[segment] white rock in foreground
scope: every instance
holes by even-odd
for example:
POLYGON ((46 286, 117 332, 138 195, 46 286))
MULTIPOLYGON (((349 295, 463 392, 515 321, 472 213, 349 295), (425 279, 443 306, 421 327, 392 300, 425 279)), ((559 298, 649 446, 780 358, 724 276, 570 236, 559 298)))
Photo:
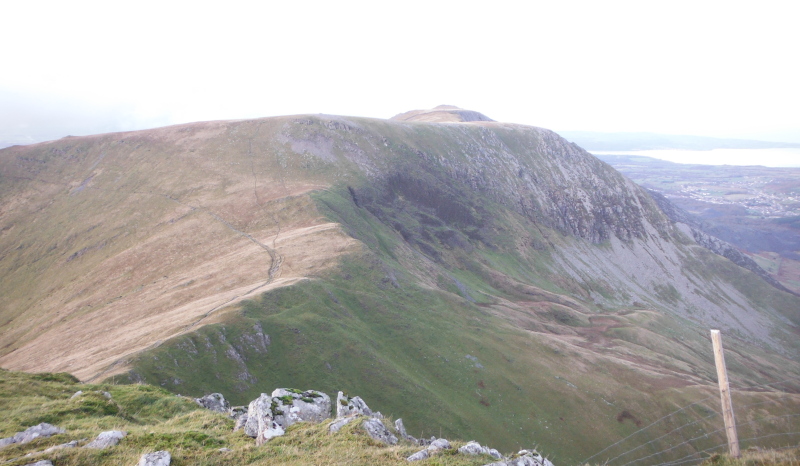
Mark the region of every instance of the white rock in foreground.
POLYGON ((416 461, 423 460, 428 458, 439 451, 453 448, 452 447, 447 439, 437 439, 432 436, 430 442, 426 448, 406 458, 410 462, 416 461))
POLYGON ((422 450, 420 451, 415 453, 407 457, 407 461, 411 462, 423 460, 428 459, 430 456, 428 450, 422 450))
POLYGON ((535 451, 520 450, 514 458, 499 462, 492 463, 484 466, 553 466, 553 463, 535 451))
POLYGON ((300 391, 302 390, 280 388, 273 391, 271 395, 263 394, 257 399, 252 401, 248 408, 246 421, 244 424, 245 434, 255 438, 258 445, 262 444, 270 439, 284 434, 286 428, 297 422, 313 422, 318 423, 330 418, 331 405, 329 396, 324 393, 312 390, 300 391))
POLYGON ((466 444, 458 449, 458 453, 472 455, 485 454, 489 455, 497 459, 503 459, 502 455, 495 449, 491 449, 485 446, 481 446, 478 442, 471 441, 466 444))
POLYGON ((362 426, 367 432, 370 437, 374 439, 389 445, 396 445, 398 440, 385 426, 381 420, 377 418, 370 418, 363 421, 362 426))
POLYGON ((364 401, 359 396, 353 397, 349 397, 343 394, 343 392, 339 391, 337 397, 336 405, 337 419, 353 415, 373 416, 373 413, 364 401))
POLYGON ((274 419, 281 427, 286 428, 297 422, 305 421, 318 423, 330 418, 331 407, 330 400, 327 394, 318 391, 312 390, 301 391, 292 389, 284 389, 280 388, 272 391, 272 401, 277 402, 277 406, 274 410, 274 419))
POLYGON ((212 411, 223 413, 227 413, 230 409, 230 405, 225 399, 223 395, 219 393, 211 393, 213 394, 206 395, 200 398, 194 398, 195 402, 202 407, 208 409, 212 411))
POLYGON ((138 466, 170 466, 171 460, 171 454, 167 451, 155 451, 157 452, 148 453, 141 456, 138 466))
POLYGON ((343 427, 348 424, 356 418, 355 416, 349 416, 351 417, 339 418, 332 422, 329 426, 329 432, 334 433, 339 431, 343 427))
POLYGON ((84 446, 84 448, 103 449, 117 445, 121 439, 127 435, 127 432, 114 430, 112 431, 106 431, 99 434, 97 438, 88 444, 84 446))
POLYGON ((47 423, 41 423, 37 425, 30 427, 24 431, 18 433, 11 437, 0 439, 0 448, 15 443, 27 443, 39 437, 49 437, 53 435, 64 433, 65 430, 47 423))
POLYGON ((244 426, 245 434, 251 437, 256 437, 266 429, 271 428, 273 417, 271 407, 272 401, 272 397, 262 392, 260 397, 252 401, 248 406, 247 419, 244 426))

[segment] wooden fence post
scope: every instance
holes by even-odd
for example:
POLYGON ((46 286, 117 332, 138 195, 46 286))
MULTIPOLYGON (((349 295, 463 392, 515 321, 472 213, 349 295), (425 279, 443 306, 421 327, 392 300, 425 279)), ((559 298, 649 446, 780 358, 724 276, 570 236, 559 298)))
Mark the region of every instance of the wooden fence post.
POLYGON ((711 330, 711 335, 720 391, 723 415, 730 456, 736 458, 740 457, 740 452, 733 411, 732 402, 723 351, 720 332, 719 330, 711 330))

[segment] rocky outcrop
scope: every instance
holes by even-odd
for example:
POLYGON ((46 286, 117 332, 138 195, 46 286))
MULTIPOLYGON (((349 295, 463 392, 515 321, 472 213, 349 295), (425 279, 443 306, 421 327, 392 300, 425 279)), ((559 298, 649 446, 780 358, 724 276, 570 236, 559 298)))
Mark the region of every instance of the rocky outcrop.
POLYGON ((475 455, 484 454, 489 455, 497 459, 503 459, 502 455, 495 449, 487 448, 489 447, 482 446, 477 442, 471 441, 466 444, 458 449, 458 452, 462 454, 475 455))
POLYGON ((78 443, 77 439, 69 442, 50 447, 44 450, 45 453, 51 452, 57 450, 67 448, 73 448, 77 447, 78 443))
POLYGON ((395 430, 400 437, 405 440, 415 444, 419 444, 419 440, 412 436, 408 435, 403 422, 401 418, 398 418, 395 422, 395 430))
POLYGON ((330 417, 331 408, 329 395, 316 391, 278 388, 269 395, 264 393, 257 399, 252 401, 248 407, 247 418, 244 424, 245 434, 256 439, 257 444, 261 444, 274 437, 282 435, 287 427, 297 422, 321 422, 330 417))
POLYGON ((734 246, 722 240, 697 229, 691 227, 691 232, 694 239, 699 245, 718 255, 725 257, 737 265, 751 271, 768 283, 776 288, 790 293, 797 294, 788 289, 773 278, 751 258, 740 251, 734 246))
MULTIPOLYGON (((274 390, 269 396, 265 393, 250 403, 245 414, 242 406, 228 409, 229 416, 238 420, 234 431, 243 427, 245 434, 256 439, 256 444, 261 445, 273 438, 284 434, 287 427, 298 422, 310 422, 319 423, 330 417, 331 408, 330 399, 326 394, 317 391, 280 388, 274 390)), ((394 422, 394 432, 384 424, 383 416, 378 412, 373 412, 359 396, 351 397, 339 391, 336 400, 336 417, 328 426, 329 432, 333 434, 355 421, 359 421, 363 431, 373 439, 386 445, 395 445, 401 440, 426 447, 406 458, 410 462, 427 459, 453 447, 447 439, 434 437, 418 440, 408 434, 400 417, 394 422)), ((509 458, 505 458, 497 450, 483 446, 473 440, 456 450, 458 454, 469 455, 488 455, 502 462, 492 463, 493 466, 554 466, 550 462, 535 451, 523 450, 509 458)))
POLYGON ((350 397, 344 394, 340 390, 337 395, 336 406, 336 419, 354 415, 372 416, 373 414, 369 407, 366 404, 360 397, 350 397))
POLYGON ((484 466, 553 466, 553 463, 534 450, 533 451, 525 450, 521 450, 510 458, 503 461, 492 463, 484 466))
POLYGON ((366 419, 362 422, 362 426, 369 436, 375 440, 379 441, 388 445, 396 445, 398 441, 397 437, 390 432, 383 423, 381 419, 374 417, 366 419))
POLYGON ((242 406, 234 406, 236 407, 231 407, 228 413, 230 418, 231 418, 235 421, 234 431, 244 428, 248 418, 248 407, 242 406))
POLYGON ((167 451, 158 451, 156 452, 148 453, 141 456, 138 466, 169 466, 171 462, 171 454, 167 451))
POLYGON ((245 434, 256 439, 261 432, 272 427, 273 417, 272 410, 272 398, 266 394, 262 393, 260 397, 250 403, 248 407, 247 418, 244 427, 245 434))
POLYGON ((200 406, 210 410, 218 412, 225 413, 229 412, 230 408, 229 403, 225 399, 223 395, 219 393, 211 393, 213 394, 206 395, 200 398, 195 398, 194 401, 200 405, 200 406))
MULTIPOLYGON (((345 425, 357 418, 367 418, 362 421, 361 426, 371 438, 388 445, 396 445, 399 439, 387 428, 383 422, 383 415, 379 412, 373 412, 361 398, 357 396, 353 397, 346 396, 340 390, 337 395, 336 407, 337 415, 336 419, 329 427, 329 432, 337 432, 345 425)), ((402 427, 402 420, 400 424, 402 427)))
POLYGON ((733 245, 709 233, 709 226, 700 219, 672 203, 665 195, 652 190, 647 190, 658 206, 667 216, 670 220, 684 227, 697 244, 718 255, 725 257, 737 265, 754 273, 774 287, 782 291, 797 294, 782 285, 752 259, 743 253, 733 245))
POLYGON ((273 401, 278 403, 275 412, 275 419, 281 426, 286 427, 301 421, 318 423, 330 418, 331 408, 331 403, 328 395, 319 391, 311 390, 302 391, 295 389, 283 389, 279 388, 272 392, 273 401))
POLYGON ((408 457, 406 460, 412 462, 427 459, 438 452, 444 450, 450 450, 452 447, 447 439, 441 439, 432 438, 425 449, 417 452, 408 457))
POLYGON ((2 447, 13 444, 18 443, 22 444, 27 443, 39 437, 49 437, 53 435, 64 433, 65 430, 47 423, 40 423, 14 435, 11 437, 0 439, 0 447, 2 447))
POLYGON ((127 435, 127 432, 123 431, 114 430, 110 431, 101 432, 96 439, 84 446, 84 448, 99 449, 103 449, 115 446, 119 443, 119 441, 127 435))
POLYGON ((356 419, 355 415, 350 417, 338 418, 329 425, 329 432, 334 433, 339 431, 343 427, 351 422, 356 419))

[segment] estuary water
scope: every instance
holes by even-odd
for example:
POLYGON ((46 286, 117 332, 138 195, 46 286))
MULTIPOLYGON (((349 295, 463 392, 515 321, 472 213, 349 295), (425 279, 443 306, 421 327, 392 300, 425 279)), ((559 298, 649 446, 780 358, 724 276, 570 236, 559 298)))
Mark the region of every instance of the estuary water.
POLYGON ((694 150, 652 150, 630 151, 588 151, 596 155, 636 155, 650 157, 677 163, 711 165, 735 165, 739 166, 756 165, 771 167, 800 167, 800 148, 777 148, 773 149, 718 149, 698 151, 694 150))

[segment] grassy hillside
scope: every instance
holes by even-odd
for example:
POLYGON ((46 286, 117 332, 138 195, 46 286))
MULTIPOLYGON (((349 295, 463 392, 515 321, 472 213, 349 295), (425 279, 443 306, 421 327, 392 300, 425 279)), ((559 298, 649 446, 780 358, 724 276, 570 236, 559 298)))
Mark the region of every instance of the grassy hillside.
MULTIPOLYGON (((765 386, 788 377, 799 378, 800 298, 776 290, 747 271, 701 248, 663 215, 646 192, 597 159, 547 130, 485 121, 443 124, 319 116, 301 116, 248 121, 201 123, 141 132, 69 139, 1 152, 2 173, 0 345, 0 364, 13 369, 69 371, 86 381, 145 381, 177 393, 197 396, 217 390, 239 405, 280 386, 359 394, 375 409, 404 419, 411 435, 471 438, 505 451, 537 444, 564 462, 578 462, 682 406, 699 401, 698 410, 714 410, 714 374, 708 327, 723 328, 736 393, 754 420, 797 409, 797 385, 765 386)), ((662 423, 642 434, 646 452, 657 452, 675 439, 664 436, 676 426, 662 423)), ((713 418, 695 423, 709 442, 721 438, 713 418)), ((768 432, 785 432, 783 424, 757 427, 768 432)))
MULTIPOLYGON (((440 435, 472 438, 510 451, 535 442, 566 462, 576 462, 682 406, 704 398, 703 406, 716 410, 713 361, 706 331, 691 322, 659 311, 628 308, 611 311, 588 307, 571 298, 518 281, 531 266, 500 248, 464 251, 442 247, 439 263, 413 251, 400 235, 363 209, 343 208, 346 198, 330 191, 318 198, 362 242, 378 252, 346 257, 337 268, 315 279, 270 292, 243 304, 226 322, 205 327, 191 335, 170 341, 130 362, 134 369, 126 380, 148 380, 180 393, 222 392, 235 402, 243 405, 274 386, 300 386, 334 393, 339 390, 363 396, 385 413, 403 417, 412 435, 440 435), (272 338, 269 346, 263 349, 252 345, 256 325, 272 338), (410 270, 428 278, 420 284, 410 270), (500 273, 501 269, 516 272, 518 278, 500 273), (446 263, 462 264, 449 270, 446 263)), ((773 381, 788 375, 800 376, 795 363, 736 340, 728 340, 728 363, 733 379, 745 386, 773 381)), ((742 400, 774 400, 767 413, 796 410, 799 398, 778 393, 744 392, 742 400)), ((644 440, 656 439, 676 426, 668 423, 646 433, 644 440)), ((543 273, 535 276, 540 285, 564 292, 543 273)), ((528 259, 533 263, 549 262, 547 251, 528 259)), ((713 419, 699 425, 710 433, 718 429, 713 419)), ((654 452, 669 439, 648 446, 654 452)))

